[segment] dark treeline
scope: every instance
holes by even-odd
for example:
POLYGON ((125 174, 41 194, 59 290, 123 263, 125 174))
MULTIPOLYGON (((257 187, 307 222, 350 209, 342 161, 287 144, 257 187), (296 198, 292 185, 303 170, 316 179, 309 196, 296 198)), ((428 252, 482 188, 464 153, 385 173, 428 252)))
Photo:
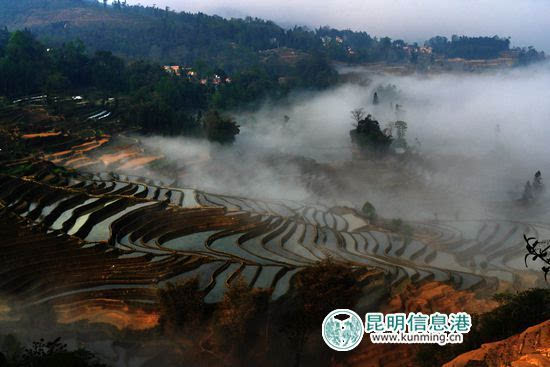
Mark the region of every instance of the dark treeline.
POLYGON ((352 62, 395 61, 406 60, 409 56, 403 48, 404 42, 385 38, 377 39, 364 32, 356 32, 325 27, 315 30, 297 26, 291 29, 285 29, 270 21, 248 17, 244 19, 227 19, 217 16, 172 11, 168 8, 162 9, 137 5, 127 5, 116 0, 112 6, 105 5, 101 2, 78 0, 20 0, 16 1, 1 1, 3 11, 0 17, 0 24, 4 24, 13 29, 27 26, 42 39, 59 44, 78 38, 94 50, 109 50, 118 55, 132 59, 148 59, 165 64, 190 65, 203 61, 221 68, 230 73, 252 67, 262 58, 258 51, 286 47, 309 53, 322 52, 334 60, 352 62), (31 24, 24 23, 29 9, 41 20, 31 24), (52 21, 61 9, 74 10, 74 17, 69 10, 64 15, 64 20, 52 21))
MULTIPOLYGON (((319 328, 324 317, 332 310, 355 305, 360 297, 362 287, 372 286, 376 276, 364 276, 370 272, 365 269, 355 269, 331 260, 325 260, 299 272, 293 277, 287 294, 275 300, 271 300, 274 288, 250 288, 242 277, 235 279, 221 301, 215 304, 206 303, 197 278, 188 279, 159 289, 160 327, 163 336, 182 341, 193 347, 186 348, 183 359, 190 365, 265 366, 330 366, 346 357, 324 346, 319 328)), ((386 295, 378 298, 372 296, 373 303, 386 295)))
MULTIPOLYGON (((145 59, 164 64, 189 66, 202 63, 221 69, 230 74, 255 68, 265 61, 261 51, 287 48, 310 54, 321 54, 329 60, 352 63, 375 62, 417 62, 419 48, 417 44, 408 44, 401 40, 371 37, 368 33, 322 27, 314 30, 298 26, 286 30, 271 21, 248 17, 244 19, 227 19, 223 17, 172 11, 167 7, 163 9, 138 5, 128 5, 124 2, 114 1, 112 6, 102 1, 88 0, 0 0, 1 8, 0 23, 8 26, 11 30, 29 27, 38 38, 48 44, 57 46, 79 38, 92 50, 108 50, 126 59, 145 59)), ((469 59, 498 57, 501 52, 510 50, 510 41, 506 38, 453 36, 451 40, 438 36, 426 42, 436 53, 448 57, 460 57, 469 59)), ((514 49, 523 63, 540 58, 543 54, 531 49, 514 49)))
POLYGON ((525 64, 544 59, 544 52, 537 52, 533 47, 525 48, 510 48, 510 38, 501 38, 497 36, 489 37, 470 37, 453 35, 450 41, 444 36, 436 36, 426 41, 426 45, 432 48, 434 53, 450 58, 479 59, 492 59, 500 57, 504 53, 510 51, 517 54, 518 60, 520 64, 525 64))
MULTIPOLYGON (((13 29, 27 26, 42 39, 58 45, 79 38, 93 50, 109 50, 122 57, 132 59, 148 59, 164 64, 193 65, 201 61, 220 68, 230 73, 251 68, 258 64, 262 58, 259 51, 277 48, 290 48, 309 53, 323 53, 331 60, 354 63, 383 61, 390 62, 415 61, 417 44, 409 45, 403 41, 372 37, 368 33, 324 27, 314 30, 297 26, 287 30, 270 21, 248 17, 244 19, 226 19, 222 17, 171 11, 168 7, 163 9, 138 5, 127 5, 125 1, 114 1, 112 6, 103 1, 87 0, 0 0, 1 7, 0 24, 4 24, 13 29), (32 9, 33 23, 27 23, 32 9), (62 17, 58 16, 61 9, 65 11, 62 17)), ((438 35, 425 43, 432 47, 436 53, 449 57, 460 57, 470 59, 498 57, 502 51, 509 51, 510 41, 506 38, 453 36, 451 40, 438 35)), ((524 63, 540 58, 543 54, 531 49, 517 49, 519 56, 524 63)))
POLYGON ((108 367, 103 363, 91 352, 82 348, 75 350, 68 350, 67 345, 62 343, 60 338, 50 341, 41 340, 33 342, 31 347, 24 347, 14 334, 9 334, 0 338, 1 342, 0 362, 0 366, 5 367, 27 367, 31 366, 52 367, 64 366, 85 367, 108 367))

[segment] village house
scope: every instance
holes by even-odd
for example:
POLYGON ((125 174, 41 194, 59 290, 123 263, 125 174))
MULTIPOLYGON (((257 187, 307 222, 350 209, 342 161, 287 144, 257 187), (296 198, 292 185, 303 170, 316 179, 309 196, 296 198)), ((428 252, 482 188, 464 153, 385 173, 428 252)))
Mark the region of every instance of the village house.
POLYGON ((179 76, 180 74, 181 67, 176 65, 167 65, 163 67, 166 72, 172 73, 179 76))

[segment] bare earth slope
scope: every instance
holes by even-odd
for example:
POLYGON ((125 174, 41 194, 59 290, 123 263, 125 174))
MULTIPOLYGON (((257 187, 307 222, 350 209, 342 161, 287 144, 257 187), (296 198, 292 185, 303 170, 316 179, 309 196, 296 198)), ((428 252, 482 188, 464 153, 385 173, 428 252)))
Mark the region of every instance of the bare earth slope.
POLYGON ((450 362, 444 365, 444 367, 463 367, 472 366, 495 367, 505 366, 516 367, 546 367, 550 366, 550 320, 535 326, 529 328, 520 334, 511 337, 501 341, 485 344, 480 348, 461 355, 450 362))

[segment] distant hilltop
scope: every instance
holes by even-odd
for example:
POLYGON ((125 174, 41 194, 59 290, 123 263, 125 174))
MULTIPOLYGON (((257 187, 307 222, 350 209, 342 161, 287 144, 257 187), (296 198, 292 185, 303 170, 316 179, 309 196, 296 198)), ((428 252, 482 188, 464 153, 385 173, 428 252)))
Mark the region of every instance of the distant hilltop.
MULTIPOLYGON (((426 41, 424 45, 406 43, 402 40, 372 37, 368 33, 322 27, 314 30, 297 26, 287 30, 271 21, 248 17, 243 19, 226 19, 222 17, 171 11, 168 7, 162 9, 137 5, 132 6, 118 0, 109 5, 106 1, 82 0, 1 0, 0 24, 11 30, 28 28, 44 42, 53 46, 80 38, 91 50, 107 50, 127 59, 145 59, 165 65, 195 65, 198 61, 221 68, 229 73, 250 68, 274 58, 284 62, 295 62, 305 54, 322 54, 332 61, 350 64, 379 63, 408 65, 423 69, 435 67, 444 60, 452 69, 457 62, 451 60, 489 60, 509 66, 524 65, 546 58, 544 53, 531 48, 510 48, 510 39, 497 37, 477 37, 453 36, 450 40, 445 37, 438 36, 426 41)), ((473 64, 469 61, 464 61, 464 65, 473 64)))

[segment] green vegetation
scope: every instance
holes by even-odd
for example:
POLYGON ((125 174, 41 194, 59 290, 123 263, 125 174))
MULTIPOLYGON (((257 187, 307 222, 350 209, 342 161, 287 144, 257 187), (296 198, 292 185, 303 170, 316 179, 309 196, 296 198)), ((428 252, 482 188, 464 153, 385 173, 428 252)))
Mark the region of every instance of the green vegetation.
POLYGON ((330 355, 335 355, 328 348, 318 349, 322 342, 318 329, 326 314, 334 309, 353 307, 361 293, 363 271, 333 261, 328 259, 306 268, 297 273, 291 281, 289 292, 277 300, 271 300, 273 288, 251 288, 240 278, 233 280, 221 301, 214 304, 202 304, 203 293, 199 290, 197 279, 192 279, 177 285, 169 285, 159 291, 161 323, 162 331, 172 336, 185 338, 185 335, 192 335, 190 342, 198 344, 195 349, 209 352, 196 357, 203 362, 207 356, 216 356, 217 363, 223 359, 228 365, 301 366, 328 366, 330 362, 330 355), (283 348, 289 353, 279 353, 283 348))
POLYGON ((131 70, 127 70, 123 61, 108 52, 97 52, 92 57, 88 55, 82 42, 70 42, 55 50, 49 49, 35 39, 35 37, 27 30, 12 32, 4 46, 0 45, 0 54, 4 55, 0 59, 0 94, 6 96, 16 96, 47 92, 59 92, 69 90, 77 90, 87 88, 94 88, 105 93, 121 92, 128 89, 128 80, 131 76, 131 70))
POLYGON ((424 345, 419 348, 417 355, 417 361, 420 366, 440 366, 465 352, 479 348, 483 344, 505 339, 522 332, 527 328, 533 326, 550 319, 550 289, 532 289, 515 294, 498 294, 494 298, 502 304, 493 311, 480 315, 476 315, 472 317, 473 326, 470 332, 464 336, 464 342, 460 344, 443 346, 431 345, 424 345))
POLYGON ((0 166, 0 172, 5 174, 17 176, 22 176, 26 174, 26 173, 33 172, 34 168, 32 164, 19 164, 21 165, 16 165, 8 167, 4 166, 0 166))
POLYGON ((393 218, 389 224, 389 229, 393 232, 398 233, 404 236, 406 240, 410 240, 413 234, 414 230, 410 225, 406 223, 400 218, 393 218))
POLYGON ((403 225, 403 223, 402 219, 398 218, 395 218, 391 220, 390 226, 391 230, 395 232, 399 232, 401 229, 403 225))
POLYGON ((374 207, 370 202, 366 201, 362 208, 362 212, 371 222, 376 220, 377 216, 375 207, 374 207))
POLYGON ((78 38, 95 50, 109 50, 128 59, 148 59, 165 64, 194 65, 200 61, 233 74, 238 71, 249 70, 260 63, 262 56, 258 51, 279 48, 291 48, 311 54, 322 52, 332 60, 351 62, 398 61, 407 60, 409 56, 403 48, 405 44, 401 39, 393 41, 388 37, 377 39, 364 32, 355 32, 348 30, 338 30, 328 27, 311 30, 304 27, 296 27, 287 30, 270 21, 248 17, 244 19, 225 19, 221 17, 172 11, 168 8, 163 9, 115 2, 112 6, 105 7, 102 3, 92 1, 58 0, 22 0, 4 3, 0 23, 7 25, 12 29, 28 27, 42 39, 51 41, 54 47, 78 38), (33 9, 35 22, 27 23, 29 9, 33 9), (62 17, 53 17, 53 13, 58 14, 62 8, 65 12, 62 17))
MULTIPOLYGON (((402 40, 393 40, 388 37, 376 38, 367 33, 335 29, 328 26, 313 30, 297 26, 291 29, 285 29, 271 21, 248 17, 244 19, 226 19, 222 17, 171 11, 168 7, 161 9, 154 6, 129 5, 124 2, 113 2, 113 6, 107 6, 101 1, 71 0, 20 0, 3 2, 0 17, 0 25, 6 25, 12 29, 28 28, 54 48, 78 38, 94 50, 110 50, 115 54, 130 60, 145 59, 164 64, 194 66, 201 64, 207 68, 222 69, 231 74, 260 67, 266 61, 262 51, 276 49, 292 49, 312 55, 321 53, 332 61, 353 63, 374 62, 406 62, 417 63, 421 52, 417 44, 408 44, 402 40)), ((451 40, 438 36, 425 43, 444 57, 487 58, 498 57, 501 52, 510 50, 508 38, 453 36, 451 40)), ((513 49, 523 54, 526 60, 542 54, 533 49, 513 49)), ((280 67, 285 64, 280 57, 275 63, 280 67)))
MULTIPOLYGON (((334 85, 338 78, 332 62, 362 63, 379 61, 409 63, 422 51, 418 46, 385 37, 378 39, 363 32, 343 31, 325 27, 314 30, 298 27, 286 30, 272 22, 254 18, 230 19, 202 14, 177 13, 169 10, 115 2, 110 7, 100 2, 79 0, 22 0, 3 3, 0 23, 13 29, 26 29, 11 33, 5 28, 0 28, 0 96, 18 97, 34 94, 93 93, 103 99, 118 96, 120 116, 148 133, 175 135, 212 136, 211 132, 204 130, 205 123, 201 118, 210 110, 226 111, 257 107, 265 98, 281 99, 294 89, 322 89, 334 85), (175 67, 166 71, 159 65, 169 65, 175 67)), ((444 57, 493 58, 510 49, 509 40, 496 37, 455 37, 450 41, 443 37, 435 37, 426 43, 444 57)), ((355 137, 359 145, 380 153, 390 145, 392 139, 380 133, 375 121, 368 118, 358 122, 355 137)), ((530 49, 513 50, 520 65, 542 58, 543 54, 530 49)), ((376 99, 385 104, 394 90, 377 89, 376 99)), ((224 129, 225 133, 238 134, 237 128, 224 129)), ((220 139, 214 134, 216 141, 232 141, 231 136, 220 139)))
POLYGON ((204 129, 206 136, 209 140, 221 143, 231 142, 234 141, 235 137, 239 132, 239 126, 230 118, 223 118, 218 112, 214 110, 215 111, 208 111, 203 120, 204 129))
POLYGON ((254 340, 258 340, 266 329, 262 327, 268 321, 267 316, 272 289, 250 289, 244 279, 238 278, 233 282, 231 286, 225 294, 223 300, 218 304, 214 317, 216 321, 216 343, 221 350, 225 351, 239 359, 239 365, 244 365, 253 353, 250 349, 249 343, 254 340))
POLYGON ((33 366, 48 367, 68 366, 77 367, 106 367, 106 365, 100 362, 92 352, 84 349, 78 349, 73 351, 69 351, 66 344, 61 344, 60 337, 48 343, 42 339, 33 343, 31 348, 24 348, 15 336, 10 334, 4 337, 2 341, 2 353, 0 353, 0 365, 8 367, 35 367, 33 366))
POLYGON ((295 276, 293 287, 289 293, 289 299, 284 311, 281 325, 288 339, 291 349, 294 353, 293 366, 299 366, 307 350, 306 346, 312 330, 317 330, 325 316, 332 310, 342 308, 349 308, 356 303, 360 295, 360 286, 354 273, 348 266, 337 263, 329 258, 303 270, 295 276))
POLYGON ((497 36, 491 37, 470 37, 453 35, 450 41, 444 36, 436 36, 426 41, 426 45, 432 48, 434 53, 450 58, 479 59, 493 59, 502 56, 502 53, 512 51, 518 55, 520 64, 527 64, 544 59, 544 52, 537 52, 533 47, 525 48, 518 48, 510 49, 510 38, 501 38, 497 36))
MULTIPOLYGON (((180 134, 206 137, 218 142, 231 142, 239 132, 238 125, 229 119, 220 117, 218 110, 234 109, 252 107, 264 98, 281 98, 294 88, 325 88, 336 82, 336 73, 322 54, 308 56, 294 65, 288 65, 270 70, 266 65, 234 74, 231 78, 221 69, 209 69, 199 65, 188 74, 182 67, 176 72, 167 72, 159 65, 144 61, 127 62, 107 51, 98 51, 93 54, 88 53, 84 44, 80 41, 69 42, 51 49, 36 40, 28 30, 10 33, 3 29, 0 40, 0 94, 11 98, 36 94, 86 93, 96 95, 109 108, 117 108, 124 120, 141 128, 144 133, 175 135, 180 134), (279 83, 280 75, 290 75, 287 82, 279 83), (107 101, 115 96, 113 103, 107 101)), ((57 102, 54 107, 62 114, 63 106, 57 102)), ((48 98, 51 104, 54 98, 48 98)))
POLYGON ((397 136, 392 145, 394 149, 398 149, 399 148, 405 150, 407 150, 408 146, 406 139, 407 122, 403 121, 399 120, 400 121, 396 121, 393 125, 394 125, 396 130, 397 136))
POLYGON ((165 287, 158 290, 159 311, 160 315, 159 323, 163 332, 169 335, 178 333, 184 330, 188 330, 198 326, 205 317, 205 305, 203 300, 204 295, 199 288, 199 283, 197 278, 192 278, 176 284, 168 283, 165 287))
POLYGON ((452 58, 459 57, 469 59, 488 59, 500 57, 499 56, 501 52, 509 50, 510 40, 506 38, 492 37, 470 37, 453 35, 450 41, 445 37, 441 36, 437 36, 432 38, 425 43, 432 48, 434 52, 452 58))
POLYGON ((355 115, 354 116, 358 121, 355 129, 350 132, 352 143, 356 145, 363 154, 364 152, 366 156, 374 155, 377 156, 384 153, 387 153, 392 142, 392 137, 387 135, 382 132, 378 121, 372 118, 370 114, 363 118, 363 114, 355 115))

